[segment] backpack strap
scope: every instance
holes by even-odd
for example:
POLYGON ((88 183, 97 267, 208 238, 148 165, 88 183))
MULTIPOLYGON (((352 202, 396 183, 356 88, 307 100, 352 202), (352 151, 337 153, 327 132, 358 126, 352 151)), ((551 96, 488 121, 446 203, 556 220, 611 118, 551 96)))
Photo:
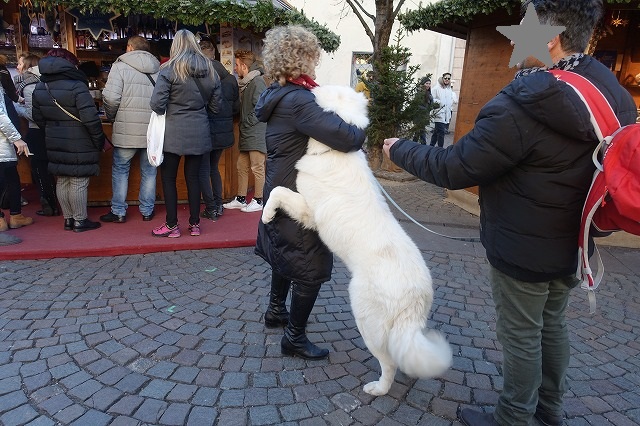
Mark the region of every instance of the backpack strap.
POLYGON ((619 121, 610 104, 600 90, 587 79, 579 74, 569 71, 553 69, 548 71, 557 79, 564 82, 573 89, 584 103, 590 115, 590 121, 600 142, 592 155, 593 161, 597 168, 594 175, 583 210, 581 219, 580 234, 578 245, 579 262, 577 268, 576 277, 582 280, 581 288, 587 290, 590 307, 590 313, 595 313, 596 307, 595 290, 599 285, 604 275, 604 266, 598 249, 595 245, 595 254, 598 264, 598 270, 595 278, 589 264, 588 243, 589 232, 595 212, 603 203, 608 190, 604 181, 603 167, 597 155, 606 149, 611 142, 613 135, 621 126, 619 121))

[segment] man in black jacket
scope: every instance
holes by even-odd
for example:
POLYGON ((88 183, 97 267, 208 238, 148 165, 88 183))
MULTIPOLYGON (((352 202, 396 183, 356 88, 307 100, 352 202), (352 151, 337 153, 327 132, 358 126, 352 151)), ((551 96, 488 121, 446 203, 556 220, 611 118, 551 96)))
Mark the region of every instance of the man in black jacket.
MULTIPOLYGON (((461 411, 460 418, 465 425, 529 425, 534 416, 544 425, 561 425, 563 420, 562 398, 566 390, 566 371, 569 364, 569 344, 565 315, 570 290, 579 283, 575 275, 578 263, 578 237, 581 212, 595 167, 591 156, 598 143, 585 105, 569 85, 555 79, 536 58, 530 57, 521 62, 516 78, 482 108, 471 131, 455 144, 445 149, 421 145, 407 140, 385 139, 384 151, 395 163, 424 180, 451 190, 480 185, 481 239, 491 266, 490 279, 496 310, 496 332, 503 349, 504 386, 494 413, 484 413, 466 409, 461 411)), ((602 13, 602 0, 524 0, 522 11, 532 2, 542 24, 565 26, 565 30, 547 44, 554 68, 574 71, 588 79, 605 95, 623 126, 635 122, 636 110, 633 100, 607 68, 591 57, 583 54, 595 25, 602 13)))

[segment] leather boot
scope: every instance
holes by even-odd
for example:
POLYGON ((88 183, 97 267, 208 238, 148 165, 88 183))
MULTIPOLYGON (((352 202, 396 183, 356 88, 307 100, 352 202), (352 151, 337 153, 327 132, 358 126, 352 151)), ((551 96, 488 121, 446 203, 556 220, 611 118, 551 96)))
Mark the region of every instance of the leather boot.
POLYGON ((95 222, 91 221, 87 218, 88 219, 80 220, 75 220, 73 230, 75 232, 82 232, 96 229, 100 228, 101 224, 100 222, 95 222))
POLYGON ((9 226, 9 228, 14 229, 21 228, 21 227, 29 225, 33 223, 33 219, 31 217, 27 217, 22 214, 18 214, 16 215, 10 215, 9 226))
POLYGON ((305 332, 308 319, 313 307, 320 289, 320 285, 314 286, 307 286, 295 283, 292 290, 291 310, 288 323, 284 330, 284 335, 281 341, 281 351, 283 355, 296 356, 306 359, 320 359, 328 357, 329 350, 320 348, 309 341, 305 332))
POLYGON ((285 278, 276 273, 272 273, 270 298, 268 307, 264 317, 265 325, 268 328, 277 328, 287 325, 289 320, 289 314, 286 308, 286 300, 290 287, 291 281, 285 278))

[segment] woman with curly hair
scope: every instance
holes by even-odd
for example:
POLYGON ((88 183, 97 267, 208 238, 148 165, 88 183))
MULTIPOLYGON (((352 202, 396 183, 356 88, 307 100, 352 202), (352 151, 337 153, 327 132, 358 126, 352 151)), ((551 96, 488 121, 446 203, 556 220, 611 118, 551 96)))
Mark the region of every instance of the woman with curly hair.
MULTIPOLYGON (((321 54, 319 43, 315 35, 300 26, 275 27, 267 32, 263 52, 266 75, 276 81, 262 95, 256 107, 257 118, 267 123, 266 136, 267 153, 264 198, 265 204, 273 187, 282 186, 295 191, 297 172, 294 165, 305 154, 310 136, 334 149, 347 153, 360 149, 365 139, 365 131, 347 123, 334 113, 325 111, 318 106, 310 89, 319 85, 314 81, 316 68, 321 54)), ((283 355, 298 356, 307 359, 324 359, 330 351, 319 347, 309 341, 306 335, 306 324, 319 292, 322 283, 330 279, 333 265, 333 255, 315 231, 304 228, 284 213, 278 213, 269 224, 259 223, 256 252, 270 264, 272 271, 270 300, 265 316, 265 326, 271 328, 285 326, 281 347, 283 355), (286 309, 285 302, 291 286, 292 290, 290 313, 286 309)))
POLYGON ((152 230, 152 236, 173 238, 180 237, 177 213, 177 174, 181 157, 185 156, 184 169, 190 214, 189 219, 190 236, 200 236, 200 194, 199 171, 203 156, 212 150, 208 115, 218 113, 221 96, 220 80, 210 59, 204 55, 192 33, 183 28, 176 33, 170 49, 170 59, 161 66, 157 81, 150 102, 151 109, 159 115, 166 115, 165 134, 163 149, 164 160, 160 166, 162 184, 166 208, 166 222, 152 230))

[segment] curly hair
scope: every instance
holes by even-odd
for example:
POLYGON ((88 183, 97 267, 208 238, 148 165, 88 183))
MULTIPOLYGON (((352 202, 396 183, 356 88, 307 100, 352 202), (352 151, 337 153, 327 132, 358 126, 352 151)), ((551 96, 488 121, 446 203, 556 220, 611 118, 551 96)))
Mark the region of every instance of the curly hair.
POLYGON ((263 49, 264 66, 266 76, 277 81, 283 87, 289 78, 297 78, 302 74, 308 74, 315 77, 315 69, 319 62, 321 52, 321 48, 317 37, 308 30, 300 26, 293 25, 291 26, 275 27, 267 31, 263 49))

